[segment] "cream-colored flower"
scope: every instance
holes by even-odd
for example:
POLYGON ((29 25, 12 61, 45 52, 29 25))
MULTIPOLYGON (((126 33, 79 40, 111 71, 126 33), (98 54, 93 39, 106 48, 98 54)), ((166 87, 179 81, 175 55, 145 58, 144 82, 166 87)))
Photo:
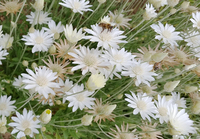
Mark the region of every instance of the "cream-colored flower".
POLYGON ((178 84, 179 84, 180 80, 176 81, 171 81, 167 82, 164 86, 164 90, 167 92, 171 92, 175 89, 178 84))
POLYGON ((4 4, 3 2, 0 2, 0 12, 7 12, 6 15, 6 16, 10 13, 16 14, 22 6, 23 4, 23 2, 19 3, 18 4, 19 0, 11 0, 13 1, 9 0, 9 1, 4 0, 4 4))
POLYGON ((44 124, 50 123, 49 122, 51 119, 52 115, 52 111, 49 109, 47 109, 40 115, 39 120, 44 124))
POLYGON ((35 10, 37 11, 41 11, 44 7, 44 0, 35 0, 35 3, 32 5, 35 10))
POLYGON ((96 73, 98 74, 93 74, 91 75, 86 83, 86 86, 89 91, 95 91, 97 89, 103 88, 105 86, 106 82, 106 81, 105 77, 101 74, 96 73))
POLYGON ((81 123, 86 126, 89 126, 92 122, 93 116, 91 115, 85 114, 87 115, 84 115, 81 119, 81 123))

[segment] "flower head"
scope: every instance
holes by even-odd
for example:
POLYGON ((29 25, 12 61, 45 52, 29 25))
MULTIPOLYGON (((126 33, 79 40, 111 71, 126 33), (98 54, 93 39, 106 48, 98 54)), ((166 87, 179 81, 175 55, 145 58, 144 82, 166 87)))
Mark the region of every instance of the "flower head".
POLYGON ((83 14, 83 12, 90 11, 94 11, 88 8, 92 6, 93 5, 88 5, 89 3, 89 1, 81 0, 62 0, 63 3, 60 2, 59 4, 65 7, 70 8, 74 13, 78 13, 77 12, 81 14, 83 14))
POLYGON ((14 38, 9 35, 10 34, 6 34, 1 37, 0 38, 0 46, 1 46, 5 49, 9 49, 12 45, 14 38))
POLYGON ((92 35, 90 36, 86 36, 82 38, 86 39, 90 39, 91 42, 98 42, 97 47, 102 47, 106 49, 113 48, 119 48, 119 43, 127 43, 127 41, 121 39, 123 39, 127 37, 123 35, 122 35, 124 31, 120 31, 119 29, 115 28, 111 29, 113 30, 104 29, 97 24, 95 25, 91 25, 92 30, 90 29, 85 29, 86 32, 92 35))
POLYGON ((39 93, 39 94, 44 96, 47 100, 48 96, 48 94, 52 94, 55 95, 53 88, 58 88, 60 87, 58 83, 57 83, 53 81, 57 78, 56 74, 58 73, 54 72, 51 72, 53 71, 45 67, 38 67, 40 68, 35 68, 35 73, 31 70, 30 69, 26 69, 26 71, 30 74, 24 74, 23 72, 22 76, 24 77, 23 82, 24 83, 25 83, 24 89, 34 89, 34 91, 39 93))
POLYGON ((18 78, 14 78, 13 85, 14 86, 17 88, 21 89, 22 88, 23 88, 24 83, 22 81, 23 79, 24 78, 19 75, 18 78))
POLYGON ((152 100, 153 98, 146 95, 146 93, 142 94, 141 93, 137 93, 137 97, 133 92, 130 91, 132 95, 132 96, 128 94, 125 94, 127 98, 124 99, 129 102, 128 106, 134 109, 133 114, 135 115, 139 113, 140 113, 141 116, 143 120, 148 119, 150 122, 151 120, 150 116, 154 118, 155 118, 154 114, 152 113, 157 113, 157 110, 154 104, 154 102, 152 102, 152 100))
POLYGON ((167 24, 165 26, 160 22, 159 21, 157 26, 156 24, 151 25, 151 28, 154 29, 155 32, 159 34, 160 35, 156 35, 155 39, 162 40, 165 44, 176 45, 176 46, 178 45, 176 41, 178 40, 182 40, 182 37, 179 36, 180 32, 175 32, 175 28, 171 25, 167 24))
POLYGON ((144 83, 148 85, 149 87, 150 85, 149 81, 154 81, 155 79, 151 76, 157 76, 157 74, 153 72, 152 73, 153 65, 149 65, 147 62, 141 63, 141 61, 133 61, 131 65, 130 66, 125 68, 123 72, 122 70, 122 75, 127 76, 129 76, 133 78, 134 77, 136 77, 135 84, 137 86, 138 86, 142 83, 144 83))
POLYGON ((10 115, 13 110, 14 112, 16 107, 11 104, 14 104, 15 103, 15 99, 14 101, 9 101, 11 100, 11 96, 7 97, 7 95, 3 95, 5 96, 1 96, 0 99, 0 116, 3 115, 1 116, 6 116, 6 117, 10 115))
POLYGON ((146 10, 143 15, 143 18, 146 20, 150 20, 152 18, 156 17, 157 15, 156 11, 153 6, 153 5, 148 3, 147 5, 146 3, 146 7, 145 10, 146 10))
POLYGON ((0 65, 2 65, 1 59, 2 60, 7 59, 3 56, 6 56, 10 53, 7 53, 7 50, 2 50, 2 47, 0 45, 0 65))
POLYGON ((28 33, 28 35, 23 35, 23 36, 22 40, 25 41, 26 46, 27 45, 33 45, 34 47, 32 49, 32 53, 39 52, 37 51, 42 52, 40 51, 44 52, 48 51, 48 48, 52 45, 54 41, 53 36, 55 34, 50 34, 47 32, 46 32, 42 29, 41 31, 37 30, 36 31, 32 33, 28 33))
POLYGON ((4 11, 8 12, 5 14, 8 15, 10 13, 16 14, 22 6, 23 4, 23 2, 17 3, 20 1, 18 0, 11 0, 13 1, 9 0, 9 1, 4 0, 5 3, 1 2, 0 3, 0 12, 6 12, 4 11))
POLYGON ((195 28, 200 29, 200 12, 195 12, 197 13, 192 13, 192 19, 189 19, 192 21, 193 25, 193 27, 197 27, 195 28))
POLYGON ((25 20, 27 21, 31 24, 35 23, 34 24, 34 25, 39 24, 47 24, 50 20, 51 22, 51 17, 48 17, 48 16, 50 13, 45 12, 41 11, 37 14, 36 12, 31 12, 30 15, 26 15, 27 19, 25 20), (36 16, 38 17, 35 17, 36 16))
POLYGON ((39 125, 40 121, 36 118, 32 111, 28 111, 25 109, 24 108, 22 116, 20 113, 16 112, 16 116, 18 117, 11 117, 11 118, 14 122, 9 123, 8 125, 15 128, 13 130, 11 133, 12 134, 14 134, 18 132, 17 137, 19 139, 24 136, 28 135, 33 138, 34 134, 38 134, 40 132, 36 129, 42 127, 39 125))

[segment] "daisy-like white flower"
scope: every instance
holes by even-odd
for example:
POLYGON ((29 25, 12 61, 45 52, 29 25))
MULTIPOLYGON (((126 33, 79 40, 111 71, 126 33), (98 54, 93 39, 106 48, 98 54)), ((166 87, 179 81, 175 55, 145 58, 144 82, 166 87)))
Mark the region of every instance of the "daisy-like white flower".
POLYGON ((7 95, 3 95, 5 96, 1 96, 0 99, 0 115, 8 117, 6 116, 9 116, 12 111, 16 111, 15 110, 16 107, 12 105, 15 103, 15 99, 14 101, 9 101, 11 100, 11 96, 7 97, 7 95))
POLYGON ((23 88, 24 83, 22 81, 24 78, 19 75, 18 78, 14 78, 13 84, 11 84, 17 88, 23 88))
POLYGON ((32 33, 28 33, 28 35, 23 35, 23 38, 21 40, 25 41, 25 44, 28 45, 33 45, 34 47, 32 49, 32 53, 39 52, 37 51, 42 52, 40 51, 44 52, 48 51, 48 48, 53 44, 54 40, 53 38, 54 34, 50 34, 47 32, 46 32, 42 29, 41 31, 38 30, 34 30, 36 31, 32 33))
POLYGON ((10 13, 16 14, 22 6, 23 4, 23 2, 18 3, 19 1, 20 0, 15 0, 9 1, 11 0, 8 1, 4 0, 4 4, 3 2, 0 2, 0 12, 5 12, 6 10, 7 14, 6 12, 6 16, 10 13))
POLYGON ((77 31, 76 27, 73 31, 73 27, 71 23, 70 25, 66 25, 66 27, 64 27, 64 33, 66 38, 70 43, 75 45, 78 41, 82 39, 84 35, 82 32, 82 27, 77 33, 77 31))
POLYGON ((31 70, 30 69, 26 69, 26 71, 30 74, 24 74, 23 72, 22 76, 24 77, 23 82, 25 84, 24 88, 27 89, 33 89, 41 95, 43 95, 47 100, 49 94, 55 95, 55 93, 53 89, 51 88, 58 88, 60 87, 58 83, 57 83, 53 81, 57 78, 56 74, 58 73, 54 72, 51 72, 53 71, 49 69, 44 66, 43 67, 35 68, 35 73, 31 70))
POLYGON ((199 32, 195 31, 193 32, 187 32, 189 33, 185 34, 186 36, 185 37, 187 38, 183 40, 187 42, 187 46, 194 47, 194 48, 200 46, 200 36, 199 32))
POLYGON ((192 19, 189 19, 192 21, 193 25, 193 27, 197 27, 195 28, 200 29, 200 12, 195 12, 197 13, 192 13, 192 19))
POLYGON ((1 37, 0 38, 0 46, 1 46, 5 49, 7 49, 11 47, 13 42, 14 38, 9 35, 10 34, 6 34, 1 37))
POLYGON ((168 106, 169 123, 169 133, 172 135, 189 135, 189 133, 195 133, 196 131, 194 127, 193 126, 193 121, 189 119, 189 116, 186 112, 185 114, 185 109, 180 109, 182 110, 178 111, 178 106, 175 104, 173 105, 168 106))
POLYGON ((83 110, 84 107, 91 108, 89 109, 93 108, 91 106, 95 104, 94 101, 95 99, 88 96, 91 96, 94 92, 95 91, 91 92, 90 92, 86 90, 84 92, 84 86, 82 83, 79 87, 79 85, 74 86, 70 92, 66 92, 67 98, 66 96, 66 100, 68 100, 70 102, 68 106, 69 107, 73 107, 72 111, 75 112, 79 107, 81 111, 82 110, 83 110))
POLYGON ((121 79, 121 75, 116 72, 118 72, 115 67, 115 66, 110 64, 110 65, 104 68, 100 68, 99 71, 99 72, 105 76, 107 80, 108 78, 113 79, 114 75, 115 76, 121 79))
POLYGON ((149 81, 150 82, 156 80, 151 76, 157 76, 157 74, 153 72, 152 73, 153 65, 151 65, 146 62, 141 63, 140 59, 139 61, 132 61, 132 62, 129 67, 126 67, 122 73, 123 76, 129 76, 133 78, 134 77, 136 78, 135 83, 136 86, 138 86, 142 83, 144 83, 148 85, 149 87, 150 85, 149 81))
POLYGON ((41 11, 39 12, 31 12, 30 15, 26 15, 27 19, 25 20, 27 21, 31 24, 33 24, 34 21, 34 25, 39 24, 46 24, 53 19, 50 19, 52 18, 47 16, 51 13, 49 13, 41 11), (35 17, 36 16, 38 17, 35 17))
POLYGON ((105 55, 101 56, 103 57, 108 60, 110 60, 108 61, 112 64, 110 65, 116 66, 116 70, 119 72, 123 71, 122 70, 122 66, 124 66, 125 67, 130 65, 135 56, 133 55, 129 52, 128 52, 123 48, 120 50, 115 49, 117 48, 112 48, 107 51, 105 51, 105 55))
POLYGON ((81 14, 83 14, 83 12, 90 11, 94 11, 88 8, 92 6, 93 5, 88 5, 89 3, 89 1, 81 0, 62 0, 63 3, 60 2, 59 4, 65 7, 70 8, 74 13, 78 13, 77 12, 81 14))
POLYGON ((160 22, 158 22, 158 25, 154 24, 151 25, 151 28, 154 29, 155 32, 159 34, 160 35, 156 35, 155 39, 161 40, 165 43, 163 44, 170 44, 171 46, 175 45, 178 46, 177 42, 175 41, 182 40, 182 37, 179 36, 180 32, 175 32, 175 28, 171 25, 167 24, 165 26, 160 22))
POLYGON ((54 38, 57 39, 59 38, 59 34, 63 32, 64 30, 62 25, 60 21, 56 26, 56 24, 54 20, 52 20, 48 22, 48 26, 49 28, 44 27, 44 31, 45 30, 50 34, 54 34, 54 38))
POLYGON ((114 11, 114 12, 113 14, 110 10, 109 12, 110 16, 110 21, 115 23, 115 24, 118 28, 122 27, 124 30, 124 27, 129 28, 129 24, 130 25, 128 22, 132 20, 126 17, 124 17, 124 14, 117 12, 119 11, 114 11))
POLYGON ((146 3, 145 13, 144 11, 143 18, 146 20, 150 20, 152 18, 156 17, 157 15, 156 11, 153 6, 153 5, 148 3, 147 5, 146 3))
POLYGON ((178 107, 186 108, 186 100, 183 99, 185 98, 180 98, 180 93, 178 92, 179 93, 174 92, 170 93, 172 94, 172 102, 178 105, 178 107))
POLYGON ((164 95, 161 99, 161 97, 162 96, 158 95, 158 101, 155 101, 156 106, 158 111, 158 113, 156 113, 156 118, 159 118, 160 123, 163 124, 163 122, 167 122, 166 123, 168 122, 168 117, 169 119, 168 115, 167 111, 168 113, 168 107, 171 103, 172 105, 172 101, 167 101, 164 95))
POLYGON ((139 113, 140 113, 141 116, 143 120, 148 119, 150 122, 151 120, 150 116, 154 118, 155 119, 154 113, 157 113, 157 110, 154 104, 154 102, 152 102, 152 100, 153 98, 146 95, 146 93, 142 94, 141 93, 137 93, 137 97, 132 91, 130 91, 132 95, 132 96, 128 94, 125 94, 126 97, 128 97, 124 99, 129 102, 128 106, 134 109, 133 114, 135 115, 139 113))
POLYGON ((26 137, 24 136, 29 135, 30 137, 34 137, 34 134, 38 134, 40 132, 36 129, 42 127, 39 125, 40 121, 36 118, 32 111, 29 111, 29 112, 25 109, 24 108, 22 116, 20 113, 16 112, 16 116, 18 117, 11 117, 11 118, 14 122, 9 123, 8 125, 15 128, 13 130, 11 133, 12 134, 14 134, 18 132, 17 137, 19 139, 22 137, 26 137))
POLYGON ((92 30, 90 29, 85 29, 86 32, 93 35, 89 36, 82 37, 85 39, 90 39, 91 42, 98 42, 97 47, 104 47, 105 49, 112 48, 119 48, 119 43, 127 43, 127 41, 121 39, 123 39, 127 37, 123 35, 122 35, 124 31, 120 31, 119 29, 115 28, 111 29, 113 30, 104 29, 97 24, 95 25, 91 25, 92 30))
POLYGON ((2 60, 7 59, 3 56, 6 56, 10 53, 7 53, 7 50, 2 50, 2 47, 0 45, 0 65, 2 65, 1 59, 2 60))
POLYGON ((72 52, 67 53, 73 57, 72 60, 74 61, 73 64, 78 64, 78 65, 72 68, 71 71, 75 71, 81 69, 82 71, 82 75, 85 75, 88 71, 94 74, 101 68, 108 66, 108 63, 104 61, 104 60, 101 56, 100 58, 101 54, 100 51, 97 49, 92 48, 91 51, 88 46, 87 48, 84 46, 79 46, 80 50, 75 48, 74 53, 72 52))

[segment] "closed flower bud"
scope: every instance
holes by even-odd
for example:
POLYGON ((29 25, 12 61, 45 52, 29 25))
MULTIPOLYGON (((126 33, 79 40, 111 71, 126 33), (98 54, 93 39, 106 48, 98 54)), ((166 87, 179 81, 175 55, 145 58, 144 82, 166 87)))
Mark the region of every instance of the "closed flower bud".
POLYGON ((15 27, 16 29, 17 25, 15 22, 11 21, 11 25, 14 29, 15 27))
POLYGON ((116 105, 111 105, 105 106, 104 111, 105 116, 106 115, 110 115, 116 107, 118 105, 114 104, 116 105))
POLYGON ((34 69, 38 66, 37 65, 34 61, 31 65, 32 69, 34 69))
POLYGON ((181 70, 177 68, 173 71, 177 74, 181 72, 181 70))
POLYGON ((6 117, 5 116, 2 116, 1 120, 0 118, 0 127, 3 126, 5 126, 7 123, 6 117))
POLYGON ((25 135, 30 135, 31 133, 31 129, 30 128, 26 128, 24 132, 25 135))
POLYGON ((181 4, 181 8, 184 10, 186 10, 189 6, 190 2, 185 1, 181 4))
POLYGON ((45 132, 46 131, 46 127, 42 127, 41 130, 43 132, 45 132))
POLYGON ((155 53, 157 54, 152 55, 151 59, 156 62, 160 62, 169 54, 167 53, 155 53))
POLYGON ((106 2, 106 0, 99 0, 97 1, 101 4, 106 2))
POLYGON ((29 33, 34 33, 35 31, 34 27, 30 27, 32 28, 29 28, 29 33))
POLYGON ((50 50, 48 50, 50 54, 55 54, 56 52, 56 47, 57 46, 53 45, 48 49, 50 50))
POLYGON ((186 86, 185 89, 186 94, 187 93, 191 93, 197 91, 199 89, 195 86, 186 86))
POLYGON ((44 0, 36 0, 34 4, 32 5, 33 7, 36 11, 40 11, 43 10, 44 6, 44 0))
POLYGON ((0 132, 1 134, 5 134, 7 131, 7 130, 6 126, 0 126, 0 132))
POLYGON ((29 64, 27 60, 23 60, 22 63, 23 66, 28 67, 28 63, 29 64))
POLYGON ((176 6, 179 2, 179 0, 167 0, 169 6, 172 7, 176 6))
POLYGON ((92 122, 93 116, 91 115, 85 114, 87 115, 84 115, 81 119, 81 123, 86 126, 89 126, 92 122))
POLYGON ((52 113, 50 109, 47 109, 40 115, 39 120, 44 124, 45 124, 49 123, 50 119, 51 121, 52 113))
POLYGON ((181 80, 177 81, 173 81, 167 82, 164 86, 164 91, 168 92, 172 92, 176 87, 179 83, 180 81, 181 80))
POLYGON ((105 86, 106 82, 106 81, 105 77, 101 74, 92 74, 89 78, 86 84, 86 86, 89 91, 93 91, 97 89, 103 88, 105 86))
POLYGON ((174 8, 173 7, 170 11, 170 14, 175 14, 177 10, 174 8))
POLYGON ((200 112, 200 101, 195 101, 192 106, 191 111, 195 114, 199 114, 200 112))
POLYGON ((56 100, 56 103, 57 105, 61 105, 62 102, 60 100, 56 100))

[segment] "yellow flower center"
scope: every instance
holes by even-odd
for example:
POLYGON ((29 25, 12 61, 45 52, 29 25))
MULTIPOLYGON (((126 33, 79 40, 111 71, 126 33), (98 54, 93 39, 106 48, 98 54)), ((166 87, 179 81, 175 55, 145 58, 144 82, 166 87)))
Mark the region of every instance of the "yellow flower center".
POLYGON ((89 54, 85 56, 83 62, 84 60, 85 65, 90 66, 91 66, 95 65, 97 60, 95 56, 93 54, 89 54))
POLYGON ((48 81, 46 77, 40 76, 36 79, 36 83, 40 86, 43 87, 48 85, 48 81))

